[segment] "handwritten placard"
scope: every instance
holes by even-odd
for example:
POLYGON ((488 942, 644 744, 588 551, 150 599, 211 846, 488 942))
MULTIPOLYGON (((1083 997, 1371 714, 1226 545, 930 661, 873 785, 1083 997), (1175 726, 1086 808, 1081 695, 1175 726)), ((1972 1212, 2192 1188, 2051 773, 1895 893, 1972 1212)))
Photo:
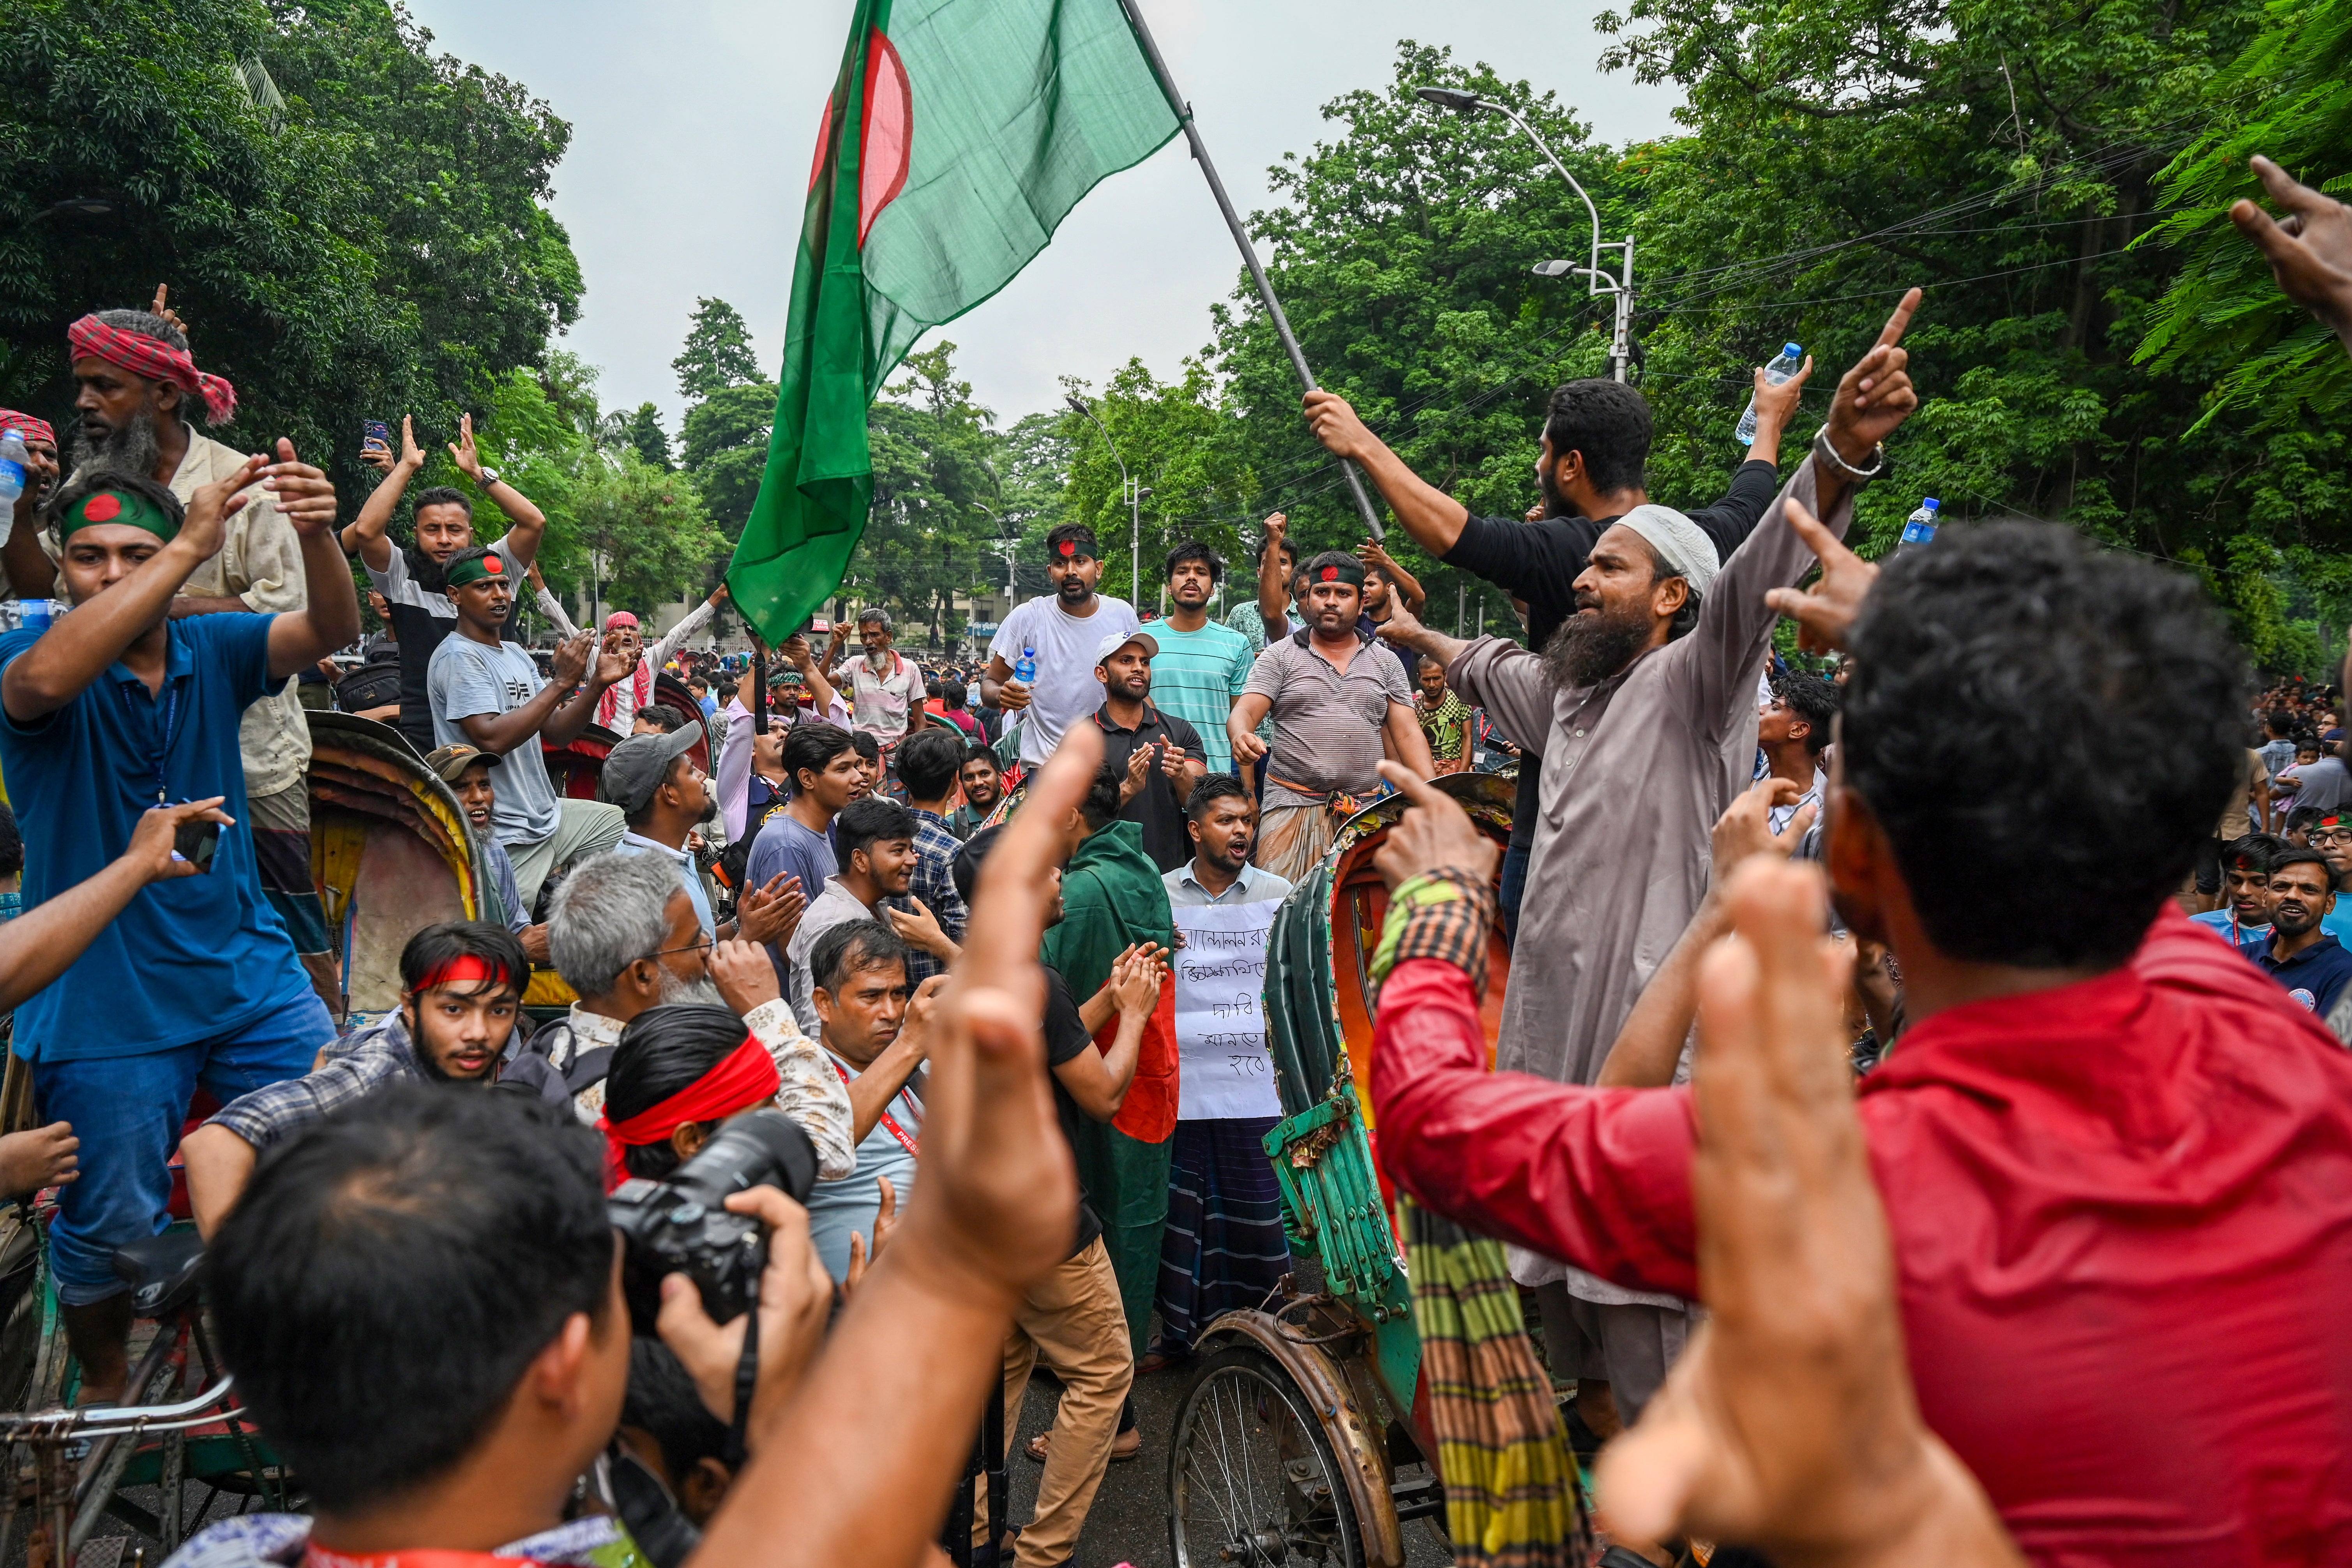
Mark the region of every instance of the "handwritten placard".
POLYGON ((1185 944, 1174 954, 1174 1014, 1181 1058, 1180 1116, 1184 1119, 1272 1117, 1281 1113, 1266 1038, 1262 1000, 1268 938, 1279 900, 1241 904, 1174 909, 1173 915, 1185 944))

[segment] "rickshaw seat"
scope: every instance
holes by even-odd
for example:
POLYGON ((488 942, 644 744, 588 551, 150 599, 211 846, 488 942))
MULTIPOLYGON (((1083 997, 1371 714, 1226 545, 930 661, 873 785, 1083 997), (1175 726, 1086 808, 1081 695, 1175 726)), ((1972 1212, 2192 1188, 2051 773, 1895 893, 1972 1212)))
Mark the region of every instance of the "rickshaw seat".
POLYGON ((118 1247, 112 1256, 115 1275, 132 1288, 132 1303, 135 1315, 151 1319, 166 1317, 192 1301, 198 1288, 204 1245, 196 1230, 176 1229, 118 1247))

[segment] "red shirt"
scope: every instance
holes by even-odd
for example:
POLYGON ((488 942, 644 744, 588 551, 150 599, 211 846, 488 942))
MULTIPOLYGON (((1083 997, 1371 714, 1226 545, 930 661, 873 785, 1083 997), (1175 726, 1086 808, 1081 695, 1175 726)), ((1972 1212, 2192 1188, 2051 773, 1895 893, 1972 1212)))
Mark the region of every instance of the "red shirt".
MULTIPOLYGON (((1910 1365, 1926 1420, 1976 1473, 2026 1555, 2042 1564, 2352 1563, 2352 1056, 2270 980, 2168 906, 2128 966, 2071 987, 1948 1009, 1917 1025, 1860 1088, 1858 1106, 1892 1229, 1910 1365)), ((1689 1175, 1695 1130, 1686 1090, 1590 1089, 1486 1071, 1476 1001, 1459 968, 1423 959, 1400 965, 1381 991, 1372 1082, 1381 1157, 1399 1182, 1435 1209, 1630 1287, 1698 1296, 1689 1175)))

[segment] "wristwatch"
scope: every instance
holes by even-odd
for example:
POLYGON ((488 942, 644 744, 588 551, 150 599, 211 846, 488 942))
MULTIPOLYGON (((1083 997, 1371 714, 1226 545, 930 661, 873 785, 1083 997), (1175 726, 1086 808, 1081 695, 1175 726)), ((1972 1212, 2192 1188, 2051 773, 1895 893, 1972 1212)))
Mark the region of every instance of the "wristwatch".
POLYGON ((496 469, 485 465, 479 468, 478 484, 485 490, 500 482, 500 477, 496 469))

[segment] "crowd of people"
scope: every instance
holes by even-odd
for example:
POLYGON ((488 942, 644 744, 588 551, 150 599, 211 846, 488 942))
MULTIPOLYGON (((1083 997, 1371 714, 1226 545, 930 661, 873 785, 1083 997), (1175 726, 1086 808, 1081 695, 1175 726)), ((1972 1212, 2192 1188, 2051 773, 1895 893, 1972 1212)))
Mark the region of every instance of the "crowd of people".
MULTIPOLYGON (((204 435, 236 409, 163 300, 74 322, 75 438, 7 411, 35 465, 0 560, 10 598, 66 604, 0 636, 1 834, 0 995, 37 1114, 0 1139, 0 1189, 54 1194, 50 1267, 84 1401, 125 1400, 131 1306, 114 1253, 164 1228, 183 1169, 223 1356, 311 1512, 228 1520, 179 1550, 185 1568, 437 1555, 607 1563, 649 1524, 605 1508, 613 1466, 649 1477, 665 1539, 705 1563, 933 1561, 990 1400, 1016 1415, 1041 1363, 1059 1384, 1030 1517, 1011 1530, 976 1498, 958 1560, 1070 1563, 1108 1465, 1145 1451, 1133 1381, 1187 1361, 1219 1314, 1264 1301, 1295 1268, 1265 1140, 1281 1110, 1229 1024, 1201 1033, 1187 957, 1213 945, 1230 975, 1366 801, 1407 797, 1383 847, 1371 1094, 1384 1172, 1426 1209, 1507 1244, 1579 1448, 1596 1451, 1605 1564, 1668 1564, 1711 1541, 1795 1563, 2339 1563, 2352 1556, 2352 1380, 2325 1304, 2352 1288, 2351 799, 2338 688, 2294 680, 2261 693, 2194 580, 2042 523, 1963 525, 1874 564, 1842 542, 1918 397, 1904 341, 1916 289, 1836 384, 1811 447, 1785 472, 1781 445, 1811 371, 1757 388, 1757 435, 1722 498, 1686 512, 1649 496, 1650 408, 1623 383, 1571 381, 1550 397, 1525 518, 1479 518, 1414 473, 1333 393, 1306 395, 1307 428, 1368 477, 1414 544, 1523 605, 1524 639, 1435 630, 1419 582, 1379 544, 1303 554, 1270 516, 1248 595, 1219 619, 1229 563, 1198 540, 1166 553, 1160 615, 1100 593, 1100 542, 1081 523, 1045 536, 1048 594, 1013 607, 975 668, 923 667, 876 606, 740 655, 700 647, 723 587, 651 642, 628 611, 578 631, 537 569, 546 519, 459 431, 449 456, 474 489, 406 489, 425 461, 409 422, 357 516, 288 440, 248 457, 204 435), (308 706, 322 699, 389 726, 457 807, 484 890, 476 919, 420 922, 400 952, 396 1008, 353 1016, 310 863, 308 706), (726 1187, 766 1251, 740 1313, 682 1273, 635 1294, 617 1215, 755 1146, 805 1178, 726 1187), (1436 780, 1480 764, 1517 769, 1510 840, 1497 846, 1436 780), (557 789, 546 755, 598 736, 596 798, 557 789), (1496 1034, 1483 1021, 1496 932, 1512 955, 1496 1034), (557 1017, 525 1007, 540 974, 572 997, 557 1017), (518 616, 530 603, 556 637, 534 652, 518 616), (362 641, 357 563, 382 632, 362 641), (478 497, 506 526, 478 543, 478 497)), ((2352 211, 2256 161, 2288 220, 2236 211, 2293 297, 2352 342, 2352 211)))

